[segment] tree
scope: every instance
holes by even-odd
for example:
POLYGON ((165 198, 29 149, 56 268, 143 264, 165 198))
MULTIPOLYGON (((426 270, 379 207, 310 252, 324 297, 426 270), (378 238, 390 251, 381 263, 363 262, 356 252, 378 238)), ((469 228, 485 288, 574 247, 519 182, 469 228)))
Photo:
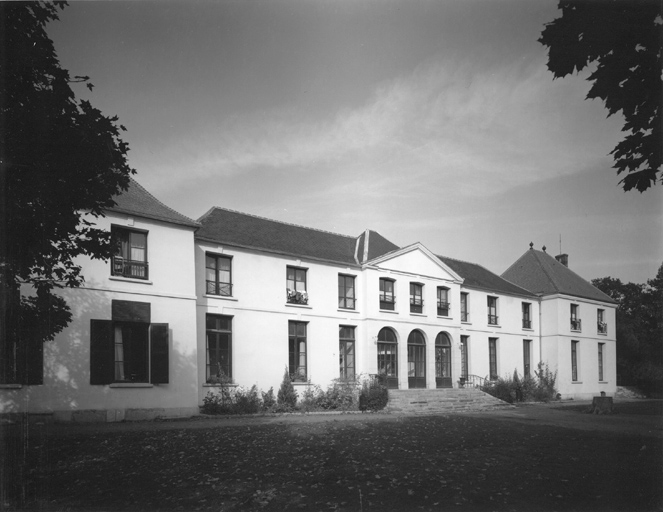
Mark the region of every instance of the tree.
POLYGON ((623 283, 618 279, 609 277, 592 280, 592 284, 614 299, 618 304, 616 317, 617 323, 616 339, 617 343, 617 367, 620 383, 637 385, 648 393, 663 393, 663 264, 659 267, 656 277, 648 280, 646 284, 623 283))
POLYGON ((618 0, 586 1, 560 0, 558 7, 562 12, 562 16, 547 24, 538 41, 549 48, 548 67, 556 79, 579 71, 591 64, 596 64, 596 68, 587 79, 593 84, 585 99, 603 99, 609 117, 621 111, 625 121, 622 130, 628 134, 612 151, 617 174, 626 173, 620 182, 626 192, 634 188, 641 192, 662 181, 661 170, 663 158, 663 119, 661 111, 661 99, 663 95, 663 83, 661 73, 663 62, 663 19, 660 2, 652 0, 618 0))
POLYGON ((128 145, 121 140, 117 117, 106 117, 88 101, 76 99, 70 84, 82 83, 92 90, 88 77, 73 76, 60 66, 53 44, 45 29, 46 23, 58 19, 58 12, 66 6, 66 1, 51 2, 0 2, 0 15, 3 25, 0 47, 0 214, 3 224, 0 228, 0 333, 2 340, 0 382, 38 383, 41 378, 41 367, 33 376, 26 368, 32 357, 41 354, 43 340, 50 340, 67 325, 71 318, 70 310, 63 298, 54 293, 56 288, 80 286, 84 281, 80 266, 73 261, 78 256, 107 259, 111 256, 110 234, 94 227, 90 219, 103 216, 103 209, 114 205, 113 196, 128 188, 132 171, 126 160, 128 145))

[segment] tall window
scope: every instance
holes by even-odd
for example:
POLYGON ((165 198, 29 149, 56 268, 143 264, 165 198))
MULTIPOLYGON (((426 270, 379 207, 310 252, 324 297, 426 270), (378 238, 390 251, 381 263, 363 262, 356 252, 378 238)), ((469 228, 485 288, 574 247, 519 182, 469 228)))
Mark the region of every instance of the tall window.
POLYGON ((598 346, 598 365, 599 381, 603 381, 604 379, 604 347, 605 343, 599 343, 598 346))
POLYGON ((307 283, 306 284, 307 270, 305 269, 288 266, 287 269, 287 302, 294 304, 308 304, 307 283))
POLYGON ((598 333, 603 334, 607 334, 607 324, 605 321, 605 311, 602 309, 598 309, 597 312, 597 329, 598 333))
POLYGON ((385 378, 389 389, 398 389, 398 348, 396 335, 392 329, 384 327, 379 331, 377 339, 377 350, 378 348, 377 363, 378 373, 385 378))
POLYGON ((525 377, 531 376, 531 340, 523 340, 523 360, 524 368, 523 372, 525 377))
POLYGON ((132 230, 115 226, 111 226, 111 237, 114 251, 112 261, 111 274, 114 276, 119 276, 138 279, 148 279, 149 275, 149 271, 147 257, 147 232, 132 230))
POLYGON ((231 265, 231 258, 229 257, 212 254, 206 254, 206 293, 211 295, 228 296, 232 296, 231 265))
POLYGON ((394 281, 390 279, 384 278, 380 278, 379 282, 380 290, 380 309, 387 310, 394 310, 395 301, 394 288, 394 281))
POLYGON ((436 388, 448 388, 452 387, 451 360, 451 345, 449 337, 446 333, 441 332, 437 336, 435 342, 435 360, 436 382, 436 388))
POLYGON ((578 341, 571 341, 571 359, 572 377, 572 381, 578 381, 578 341))
POLYGON ((307 381, 307 348, 306 323, 301 322, 289 321, 289 372, 292 380, 297 381, 307 381))
POLYGON ((497 308, 497 304, 498 300, 497 297, 487 296, 488 318, 488 324, 497 325, 498 323, 497 308))
POLYGON ((571 330, 577 331, 581 331, 581 321, 579 317, 579 306, 575 304, 570 304, 570 322, 571 330))
POLYGON ((440 316, 449 316, 450 305, 449 302, 449 289, 442 287, 437 287, 437 314, 440 316))
POLYGON ((465 335, 461 335, 461 342, 460 346, 461 354, 461 377, 467 379, 469 373, 468 354, 468 344, 469 336, 465 335))
POLYGON ((469 304, 468 297, 469 293, 463 292, 461 294, 461 305, 460 303, 461 311, 461 321, 466 322, 470 321, 469 320, 469 304))
POLYGON ((208 383, 227 383, 231 381, 232 377, 232 317, 226 316, 208 314, 206 318, 207 358, 207 373, 206 378, 208 383))
POLYGON ((114 324, 114 365, 115 371, 114 382, 149 382, 148 374, 149 366, 148 360, 149 356, 148 337, 149 324, 145 323, 123 322, 119 322, 114 324))
POLYGON ((354 276, 339 274, 338 279, 338 289, 339 303, 338 301, 339 308, 351 309, 355 309, 356 294, 355 291, 355 278, 354 276))
POLYGON ((355 378, 355 327, 347 326, 339 326, 339 374, 341 379, 351 380, 355 378))
POLYGON ((410 283, 410 313, 422 313, 423 309, 423 285, 418 283, 410 283))
POLYGON ((529 303, 523 302, 522 305, 522 327, 525 329, 530 329, 531 327, 531 304, 529 303))
POLYGON ((498 378, 497 367, 497 338, 489 338, 489 376, 490 380, 495 380, 498 378))

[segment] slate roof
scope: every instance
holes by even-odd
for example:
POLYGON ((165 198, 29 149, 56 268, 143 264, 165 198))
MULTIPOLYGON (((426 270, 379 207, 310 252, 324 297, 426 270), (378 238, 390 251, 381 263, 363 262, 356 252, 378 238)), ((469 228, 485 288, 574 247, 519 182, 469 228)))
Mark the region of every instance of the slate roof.
POLYGON ((167 206, 157 199, 135 180, 131 177, 128 189, 119 195, 113 197, 116 205, 105 210, 110 211, 128 214, 161 221, 195 228, 199 226, 197 222, 181 214, 167 206))
POLYGON ((537 294, 545 295, 560 294, 612 303, 616 302, 611 298, 545 252, 530 248, 513 264, 503 273, 502 277, 537 294))
MULTIPOLYGON (((264 250, 292 256, 308 258, 349 265, 358 265, 363 256, 364 233, 358 237, 348 236, 277 221, 218 207, 213 207, 197 221, 202 225, 196 234, 196 239, 251 249, 264 250), (358 248, 358 238, 362 249, 357 251, 358 260, 355 259, 355 252, 358 248)), ((369 255, 396 246, 373 231, 369 235, 369 255)))
POLYGON ((511 294, 522 296, 534 297, 535 295, 529 291, 509 281, 490 271, 481 265, 451 258, 442 256, 437 256, 440 260, 461 276, 464 280, 463 285, 491 292, 511 294))
POLYGON ((391 242, 375 231, 371 230, 367 230, 359 236, 359 241, 357 251, 357 257, 359 261, 363 263, 388 253, 399 249, 399 247, 391 242), (363 258, 364 253, 366 236, 368 233, 368 253, 367 258, 363 258))

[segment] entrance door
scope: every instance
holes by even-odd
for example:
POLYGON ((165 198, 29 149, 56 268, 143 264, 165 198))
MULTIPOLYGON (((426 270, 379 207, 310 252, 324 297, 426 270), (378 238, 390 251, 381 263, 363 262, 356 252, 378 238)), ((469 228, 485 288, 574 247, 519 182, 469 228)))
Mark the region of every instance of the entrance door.
POLYGON ((436 388, 452 388, 451 361, 451 344, 448 335, 442 332, 437 335, 435 343, 435 357, 436 379, 436 388))
POLYGON ((397 339, 395 334, 390 328, 382 328, 378 335, 378 352, 377 356, 378 360, 378 373, 386 378, 386 386, 390 389, 398 389, 398 372, 397 339))
POLYGON ((426 349, 424 336, 419 330, 413 330, 408 337, 408 388, 426 388, 426 357, 425 353, 426 349))

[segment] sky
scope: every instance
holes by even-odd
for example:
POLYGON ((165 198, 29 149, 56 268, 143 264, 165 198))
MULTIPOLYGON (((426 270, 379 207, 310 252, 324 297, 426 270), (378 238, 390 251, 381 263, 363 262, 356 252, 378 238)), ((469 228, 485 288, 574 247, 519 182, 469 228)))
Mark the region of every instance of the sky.
POLYGON ((435 253, 477 263, 500 275, 533 244, 555 255, 569 253, 569 267, 586 279, 608 276, 641 283, 654 277, 663 260, 663 188, 623 192, 609 153, 622 137, 622 116, 609 117, 601 101, 584 100, 590 86, 586 72, 556 81, 546 67, 547 49, 537 42, 544 25, 561 15, 554 0, 383 0, 377 1, 259 0, 251 1, 72 2, 48 28, 63 67, 73 75, 88 75, 95 87, 92 92, 77 84, 74 92, 128 128, 122 138, 130 144, 129 164, 137 170, 136 179, 165 204, 194 219, 216 206, 354 237, 371 228, 401 247, 419 242, 435 253))

